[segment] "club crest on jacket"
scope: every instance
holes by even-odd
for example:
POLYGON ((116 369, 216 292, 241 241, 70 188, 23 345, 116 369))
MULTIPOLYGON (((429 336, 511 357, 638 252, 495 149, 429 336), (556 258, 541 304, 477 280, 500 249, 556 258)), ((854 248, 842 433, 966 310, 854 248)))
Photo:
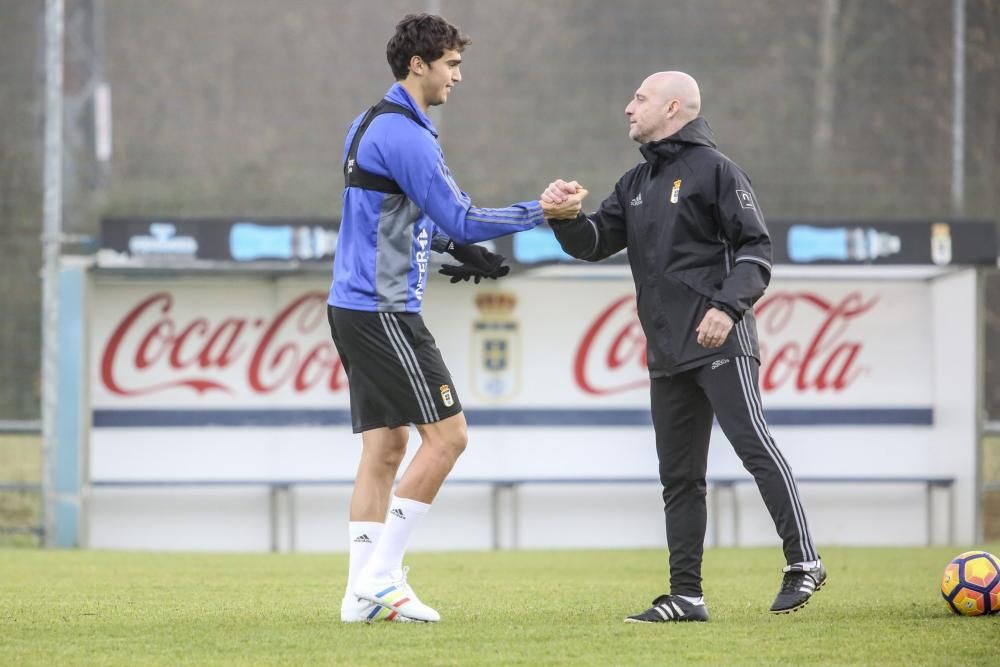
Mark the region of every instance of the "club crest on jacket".
POLYGON ((679 191, 682 183, 682 179, 676 179, 673 183, 670 199, 670 203, 677 204, 679 197, 679 191))

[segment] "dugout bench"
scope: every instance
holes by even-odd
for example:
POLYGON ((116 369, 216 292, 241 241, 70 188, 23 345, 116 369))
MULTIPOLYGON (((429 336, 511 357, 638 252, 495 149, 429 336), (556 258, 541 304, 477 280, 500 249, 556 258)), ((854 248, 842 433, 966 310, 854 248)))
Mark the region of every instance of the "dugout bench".
MULTIPOLYGON (((268 490, 269 496, 269 542, 272 553, 280 550, 280 529, 285 526, 288 550, 296 550, 295 489, 299 487, 352 486, 354 479, 287 479, 281 480, 99 480, 91 482, 92 489, 129 488, 235 488, 258 487, 268 490)), ((659 486, 659 479, 650 477, 531 478, 465 478, 447 479, 446 485, 475 485, 491 487, 492 547, 502 549, 501 518, 505 501, 510 513, 508 520, 512 528, 510 549, 518 549, 518 488, 527 485, 640 485, 659 486)), ((925 491, 926 545, 931 546, 935 532, 935 515, 933 503, 935 491, 943 491, 947 497, 946 513, 948 544, 954 543, 955 506, 953 477, 879 476, 875 477, 831 476, 827 477, 803 476, 795 478, 799 485, 824 484, 857 485, 922 485, 925 491)), ((750 476, 735 477, 710 477, 706 479, 709 490, 710 517, 713 547, 720 545, 720 497, 728 494, 732 518, 731 545, 739 546, 740 505, 736 490, 738 486, 755 482, 750 476)))

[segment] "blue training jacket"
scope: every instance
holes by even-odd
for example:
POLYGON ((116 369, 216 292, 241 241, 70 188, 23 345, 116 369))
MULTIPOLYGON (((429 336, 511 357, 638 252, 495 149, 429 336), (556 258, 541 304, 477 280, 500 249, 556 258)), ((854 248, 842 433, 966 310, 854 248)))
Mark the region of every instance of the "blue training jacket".
MULTIPOLYGON (((504 208, 481 208, 473 206, 469 196, 459 189, 445 163, 434 126, 401 85, 396 83, 387 92, 385 99, 410 109, 419 120, 419 125, 400 113, 388 113, 377 116, 370 124, 358 146, 356 160, 361 169, 397 182, 404 194, 392 194, 346 186, 343 193, 343 213, 334 261, 333 279, 328 298, 329 305, 347 309, 384 312, 419 312, 426 285, 428 264, 432 238, 443 234, 459 244, 469 244, 533 228, 545 220, 538 201, 523 202, 504 208)), ((363 117, 364 113, 355 119, 345 139, 344 161, 363 117)))

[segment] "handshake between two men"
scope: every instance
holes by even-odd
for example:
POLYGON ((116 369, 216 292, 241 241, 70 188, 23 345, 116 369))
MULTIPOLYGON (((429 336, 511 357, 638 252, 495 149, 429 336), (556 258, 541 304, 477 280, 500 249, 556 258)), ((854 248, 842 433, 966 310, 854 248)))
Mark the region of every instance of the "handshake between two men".
MULTIPOLYGON (((459 261, 461 265, 444 264, 438 272, 450 278, 451 283, 473 280, 478 285, 484 278, 495 279, 508 275, 510 267, 504 264, 506 257, 474 244, 462 245, 450 241, 441 251, 446 252, 459 261)), ((573 219, 581 212, 583 200, 589 193, 575 181, 567 182, 560 179, 551 183, 541 195, 539 201, 546 219, 573 219)))

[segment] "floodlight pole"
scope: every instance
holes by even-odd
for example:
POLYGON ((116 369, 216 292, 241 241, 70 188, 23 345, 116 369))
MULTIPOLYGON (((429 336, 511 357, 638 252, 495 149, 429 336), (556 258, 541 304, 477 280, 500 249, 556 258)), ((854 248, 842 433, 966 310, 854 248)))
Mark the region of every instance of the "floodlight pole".
POLYGON ((64 0, 45 0, 45 120, 44 143, 43 226, 41 238, 43 251, 42 330, 42 378, 43 510, 44 544, 48 547, 56 545, 56 483, 57 443, 56 422, 58 387, 58 318, 59 296, 58 285, 62 227, 63 75, 64 0))
POLYGON ((952 134, 952 181, 951 185, 952 215, 956 217, 963 217, 965 210, 964 175, 965 131, 965 27, 966 21, 965 0, 953 0, 953 111, 952 134))

